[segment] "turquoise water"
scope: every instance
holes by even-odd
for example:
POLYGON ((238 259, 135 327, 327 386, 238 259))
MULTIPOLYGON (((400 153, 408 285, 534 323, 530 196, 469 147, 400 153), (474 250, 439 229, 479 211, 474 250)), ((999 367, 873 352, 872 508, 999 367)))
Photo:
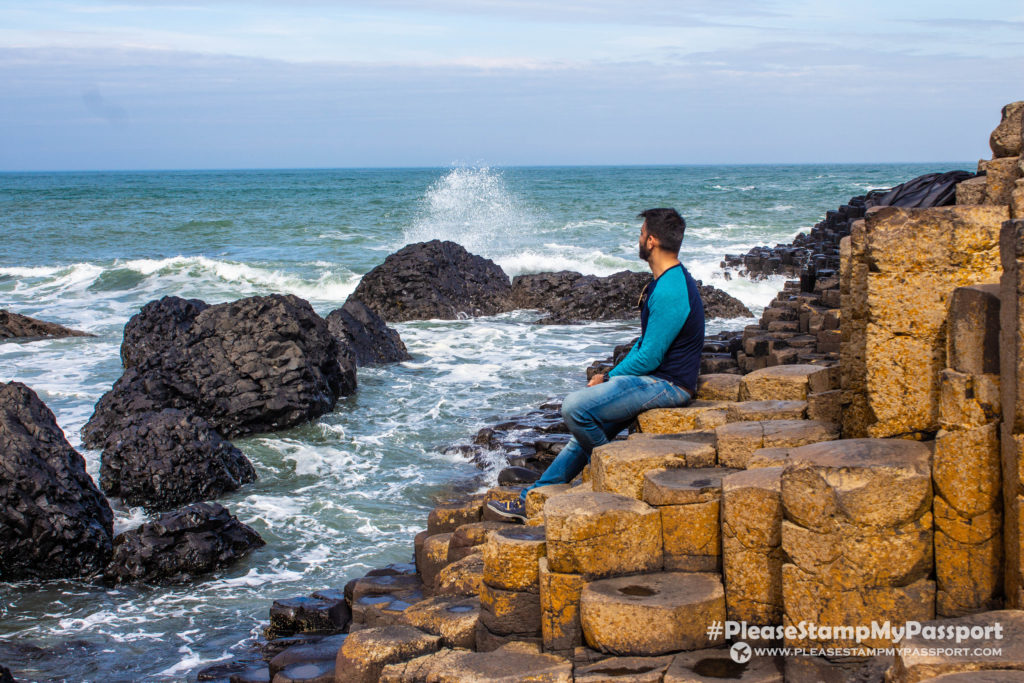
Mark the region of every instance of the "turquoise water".
MULTIPOLYGON (((81 449, 79 432, 99 398, 121 374, 118 353, 123 325, 147 301, 170 294, 216 302, 281 291, 307 298, 322 315, 340 306, 363 274, 406 243, 437 238, 452 240, 499 263, 509 275, 563 269, 603 275, 646 266, 636 258, 637 211, 654 206, 675 205, 689 221, 681 258, 695 276, 733 293, 758 314, 781 287, 781 281, 724 280, 719 264, 724 254, 789 240, 852 196, 956 165, 882 165, 410 169, 208 172, 0 174, 0 307, 95 333, 97 338, 0 344, 0 381, 24 381, 51 407, 71 443, 81 450, 94 477, 98 476, 100 453, 81 449)), ((400 365, 359 370, 360 391, 312 425, 236 441, 253 462, 261 479, 220 501, 262 534, 268 544, 241 563, 194 586, 162 588, 137 587, 112 590, 71 582, 0 584, 0 661, 30 680, 189 680, 200 667, 230 656, 256 634, 273 599, 341 585, 375 565, 411 559, 411 542, 436 497, 493 484, 500 462, 482 470, 443 450, 489 424, 582 386, 584 366, 635 335, 636 324, 618 322, 570 326, 535 326, 536 313, 522 311, 478 320, 416 322, 396 325, 414 358, 400 365)), ((114 502, 117 531, 139 524, 147 515, 114 502)), ((737 329, 752 320, 712 320, 708 330, 737 329)))

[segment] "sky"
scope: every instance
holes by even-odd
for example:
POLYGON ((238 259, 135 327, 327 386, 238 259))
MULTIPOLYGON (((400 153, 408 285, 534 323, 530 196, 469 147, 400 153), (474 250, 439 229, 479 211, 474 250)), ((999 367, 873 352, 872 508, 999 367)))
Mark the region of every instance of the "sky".
POLYGON ((990 156, 988 137, 1004 104, 1024 98, 1024 2, 1016 0, 957 1, 589 0, 385 0, 377 2, 293 0, 289 2, 0 0, 0 171, 53 170, 364 167, 482 165, 838 163, 975 161, 990 156))

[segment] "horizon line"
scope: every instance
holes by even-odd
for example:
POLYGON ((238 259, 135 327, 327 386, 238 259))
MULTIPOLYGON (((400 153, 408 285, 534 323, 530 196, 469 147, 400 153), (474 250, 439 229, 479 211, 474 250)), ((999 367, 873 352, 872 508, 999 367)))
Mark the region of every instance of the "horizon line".
POLYGON ((962 164, 962 161, 868 161, 846 162, 827 161, 801 162, 742 162, 720 163, 703 162, 685 163, 660 163, 644 164, 640 163, 548 164, 465 164, 392 166, 325 166, 239 167, 120 168, 74 169, 0 170, 0 175, 29 174, 122 173, 179 173, 234 172, 339 171, 429 170, 482 169, 548 169, 571 168, 680 168, 725 167, 790 166, 817 166, 834 165, 838 166, 935 165, 962 164))

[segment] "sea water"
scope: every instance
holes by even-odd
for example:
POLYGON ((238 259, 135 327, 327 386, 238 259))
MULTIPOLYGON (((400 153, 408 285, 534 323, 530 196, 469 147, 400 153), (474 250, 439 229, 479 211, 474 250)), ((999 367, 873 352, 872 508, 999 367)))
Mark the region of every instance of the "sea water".
MULTIPOLYGON (((121 374, 119 347, 125 322, 149 301, 169 294, 217 303, 259 294, 292 293, 308 300, 322 316, 341 306, 363 275, 405 244, 434 239, 452 240, 496 262, 510 275, 567 269, 597 275, 646 268, 636 257, 640 210, 674 205, 688 221, 681 259, 694 276, 738 296, 757 315, 781 288, 782 280, 727 279, 720 266, 722 255, 789 241, 852 196, 903 182, 922 173, 968 167, 964 164, 888 165, 489 168, 0 174, 0 307, 89 332, 97 337, 0 344, 0 381, 23 381, 44 400, 97 481, 101 453, 82 448, 80 432, 99 398, 121 374)), ((266 621, 272 600, 336 587, 378 565, 411 561, 412 540, 436 499, 493 485, 503 462, 497 454, 484 469, 443 451, 483 428, 585 385, 584 367, 638 334, 635 321, 558 326, 536 325, 537 312, 519 311, 487 318, 396 324, 413 358, 401 364, 359 369, 359 391, 320 419, 292 430, 235 440, 257 469, 259 480, 219 500, 268 542, 245 560, 196 584, 168 587, 131 586, 112 589, 74 581, 0 584, 0 660, 20 678, 81 681, 194 680, 196 670, 246 649, 266 621)), ((132 528, 150 517, 113 499, 116 532, 132 528)), ((739 329, 753 319, 709 320, 708 330, 739 329)))

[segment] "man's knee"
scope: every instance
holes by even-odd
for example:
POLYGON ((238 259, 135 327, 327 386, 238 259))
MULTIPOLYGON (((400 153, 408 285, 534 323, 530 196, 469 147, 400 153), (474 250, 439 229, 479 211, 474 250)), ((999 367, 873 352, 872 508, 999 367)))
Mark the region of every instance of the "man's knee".
POLYGON ((563 418, 567 424, 578 423, 589 419, 589 414, 587 410, 586 389, 581 389, 567 395, 562 404, 561 413, 563 418))

